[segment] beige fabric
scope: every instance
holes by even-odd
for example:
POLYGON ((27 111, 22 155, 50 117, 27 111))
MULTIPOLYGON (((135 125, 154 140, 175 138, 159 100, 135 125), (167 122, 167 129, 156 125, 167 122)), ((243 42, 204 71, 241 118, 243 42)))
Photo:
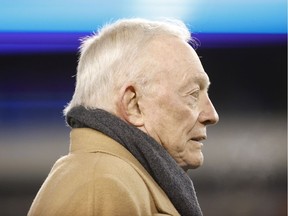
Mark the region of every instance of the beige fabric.
POLYGON ((146 215, 180 215, 177 211, 164 192, 131 153, 118 143, 105 135, 92 129, 84 128, 72 130, 71 135, 70 153, 66 156, 61 158, 56 162, 46 180, 39 191, 32 205, 28 214, 30 216, 59 216, 68 216, 113 215, 146 215))

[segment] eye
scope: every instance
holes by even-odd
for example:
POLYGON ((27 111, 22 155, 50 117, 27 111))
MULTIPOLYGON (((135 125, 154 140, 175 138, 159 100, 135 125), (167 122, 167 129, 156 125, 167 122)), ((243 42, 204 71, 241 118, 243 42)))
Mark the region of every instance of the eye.
POLYGON ((196 90, 192 92, 190 93, 192 94, 190 94, 193 98, 198 99, 199 97, 200 90, 196 90))

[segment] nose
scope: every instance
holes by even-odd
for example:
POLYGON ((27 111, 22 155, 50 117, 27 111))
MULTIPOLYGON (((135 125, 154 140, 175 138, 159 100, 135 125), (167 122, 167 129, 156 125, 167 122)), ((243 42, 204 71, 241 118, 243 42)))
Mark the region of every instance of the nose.
POLYGON ((199 120, 202 124, 206 125, 210 125, 215 124, 219 121, 219 117, 217 112, 212 103, 210 99, 207 94, 207 99, 205 103, 203 104, 203 108, 199 116, 199 120))

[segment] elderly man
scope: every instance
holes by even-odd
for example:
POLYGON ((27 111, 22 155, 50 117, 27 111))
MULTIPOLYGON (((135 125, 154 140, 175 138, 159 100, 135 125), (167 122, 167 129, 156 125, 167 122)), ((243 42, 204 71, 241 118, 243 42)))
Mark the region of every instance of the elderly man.
POLYGON ((201 166, 203 162, 203 156, 201 151, 202 143, 207 137, 206 126, 218 122, 218 116, 208 96, 209 79, 202 66, 194 50, 189 44, 193 43, 188 30, 181 21, 152 21, 141 19, 125 19, 104 27, 97 34, 83 40, 77 72, 76 88, 72 99, 64 112, 68 123, 72 128, 69 154, 58 160, 38 193, 29 211, 29 215, 70 215, 126 215, 178 215, 189 216, 202 215, 192 183, 186 171, 201 166))

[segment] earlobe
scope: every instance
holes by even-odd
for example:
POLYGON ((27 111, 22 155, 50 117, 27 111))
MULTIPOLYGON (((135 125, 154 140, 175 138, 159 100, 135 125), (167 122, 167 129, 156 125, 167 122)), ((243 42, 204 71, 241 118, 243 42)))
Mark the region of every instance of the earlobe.
POLYGON ((139 106, 139 102, 140 96, 138 92, 136 90, 134 86, 130 85, 125 87, 124 87, 121 92, 121 98, 119 102, 120 113, 119 114, 128 122, 133 125, 137 127, 143 126, 143 118, 141 110, 139 106))

